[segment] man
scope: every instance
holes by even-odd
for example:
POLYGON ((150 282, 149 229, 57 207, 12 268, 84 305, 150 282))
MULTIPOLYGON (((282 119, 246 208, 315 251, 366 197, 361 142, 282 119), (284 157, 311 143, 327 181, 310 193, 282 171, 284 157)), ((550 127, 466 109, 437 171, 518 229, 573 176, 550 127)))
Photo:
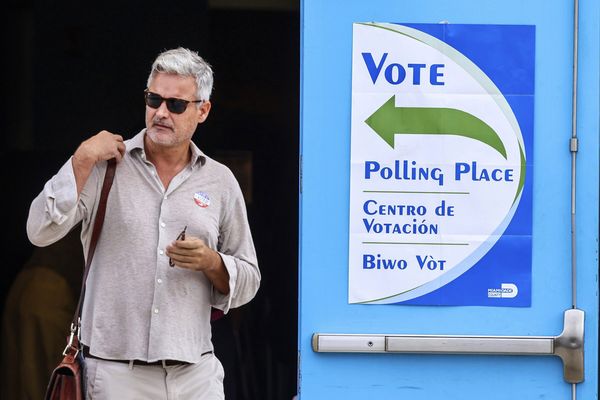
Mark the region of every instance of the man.
POLYGON ((191 140, 197 126, 205 121, 211 109, 210 97, 213 81, 211 67, 196 53, 182 47, 161 53, 153 63, 145 91, 146 113, 146 128, 129 140, 107 131, 102 131, 83 142, 32 203, 27 225, 28 236, 34 245, 45 246, 63 237, 78 221, 83 221, 81 236, 84 248, 88 248, 107 160, 115 157, 118 163, 113 185, 109 194, 103 231, 98 242, 88 278, 82 314, 81 339, 86 357, 88 399, 223 399, 223 368, 212 352, 210 321, 211 307, 226 311, 249 302, 258 290, 260 275, 241 190, 229 169, 203 154, 191 140))

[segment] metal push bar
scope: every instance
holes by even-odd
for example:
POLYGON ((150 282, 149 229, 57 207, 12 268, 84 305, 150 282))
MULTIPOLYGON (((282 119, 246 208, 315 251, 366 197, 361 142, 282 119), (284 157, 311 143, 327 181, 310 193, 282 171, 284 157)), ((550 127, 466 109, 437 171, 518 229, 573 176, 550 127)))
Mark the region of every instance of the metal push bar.
POLYGON ((563 332, 558 336, 466 336, 371 334, 336 334, 314 333, 312 339, 312 347, 315 352, 360 353, 414 353, 437 354, 474 354, 517 355, 552 355, 560 357, 563 363, 565 380, 570 383, 578 383, 584 380, 584 312, 577 309, 570 309, 565 311, 563 332))

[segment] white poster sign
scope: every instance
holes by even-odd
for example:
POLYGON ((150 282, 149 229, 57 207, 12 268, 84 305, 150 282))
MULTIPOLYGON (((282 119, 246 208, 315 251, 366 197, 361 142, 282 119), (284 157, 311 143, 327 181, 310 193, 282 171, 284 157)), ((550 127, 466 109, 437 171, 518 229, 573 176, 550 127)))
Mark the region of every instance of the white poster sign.
MULTIPOLYGON (((352 70, 351 169, 349 243, 349 302, 369 304, 400 303, 430 294, 465 274, 483 258, 503 236, 520 204, 525 186, 527 152, 519 123, 508 100, 485 72, 462 53, 442 40, 413 27, 395 24, 354 24, 352 70)), ((432 298, 425 304, 479 304, 512 298, 523 301, 520 306, 529 306, 530 298, 516 295, 530 281, 530 203, 519 225, 525 228, 522 235, 506 235, 506 249, 516 245, 522 256, 519 265, 524 267, 524 283, 516 283, 515 272, 508 273, 508 282, 476 278, 467 290, 481 290, 483 301, 461 300, 461 289, 437 298, 432 298)), ((489 263, 502 263, 502 256, 494 256, 489 263)))

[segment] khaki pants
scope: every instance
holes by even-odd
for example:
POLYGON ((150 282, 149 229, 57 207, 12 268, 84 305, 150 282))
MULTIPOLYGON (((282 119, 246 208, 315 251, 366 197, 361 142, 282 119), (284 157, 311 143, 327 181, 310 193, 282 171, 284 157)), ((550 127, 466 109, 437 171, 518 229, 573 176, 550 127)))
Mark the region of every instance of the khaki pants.
POLYGON ((155 365, 151 366, 131 365, 125 363, 86 358, 87 396, 88 400, 224 400, 224 393, 223 386, 224 372, 221 364, 214 354, 206 354, 199 363, 179 366, 165 366, 155 365))

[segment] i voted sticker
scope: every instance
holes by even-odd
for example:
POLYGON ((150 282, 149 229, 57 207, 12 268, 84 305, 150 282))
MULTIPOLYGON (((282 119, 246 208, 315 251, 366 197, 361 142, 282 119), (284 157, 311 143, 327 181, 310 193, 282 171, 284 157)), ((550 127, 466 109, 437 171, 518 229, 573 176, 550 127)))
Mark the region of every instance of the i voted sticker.
POLYGON ((210 204, 210 200, 209 195, 203 192, 196 192, 194 195, 194 200, 197 205, 203 208, 207 208, 210 204))

